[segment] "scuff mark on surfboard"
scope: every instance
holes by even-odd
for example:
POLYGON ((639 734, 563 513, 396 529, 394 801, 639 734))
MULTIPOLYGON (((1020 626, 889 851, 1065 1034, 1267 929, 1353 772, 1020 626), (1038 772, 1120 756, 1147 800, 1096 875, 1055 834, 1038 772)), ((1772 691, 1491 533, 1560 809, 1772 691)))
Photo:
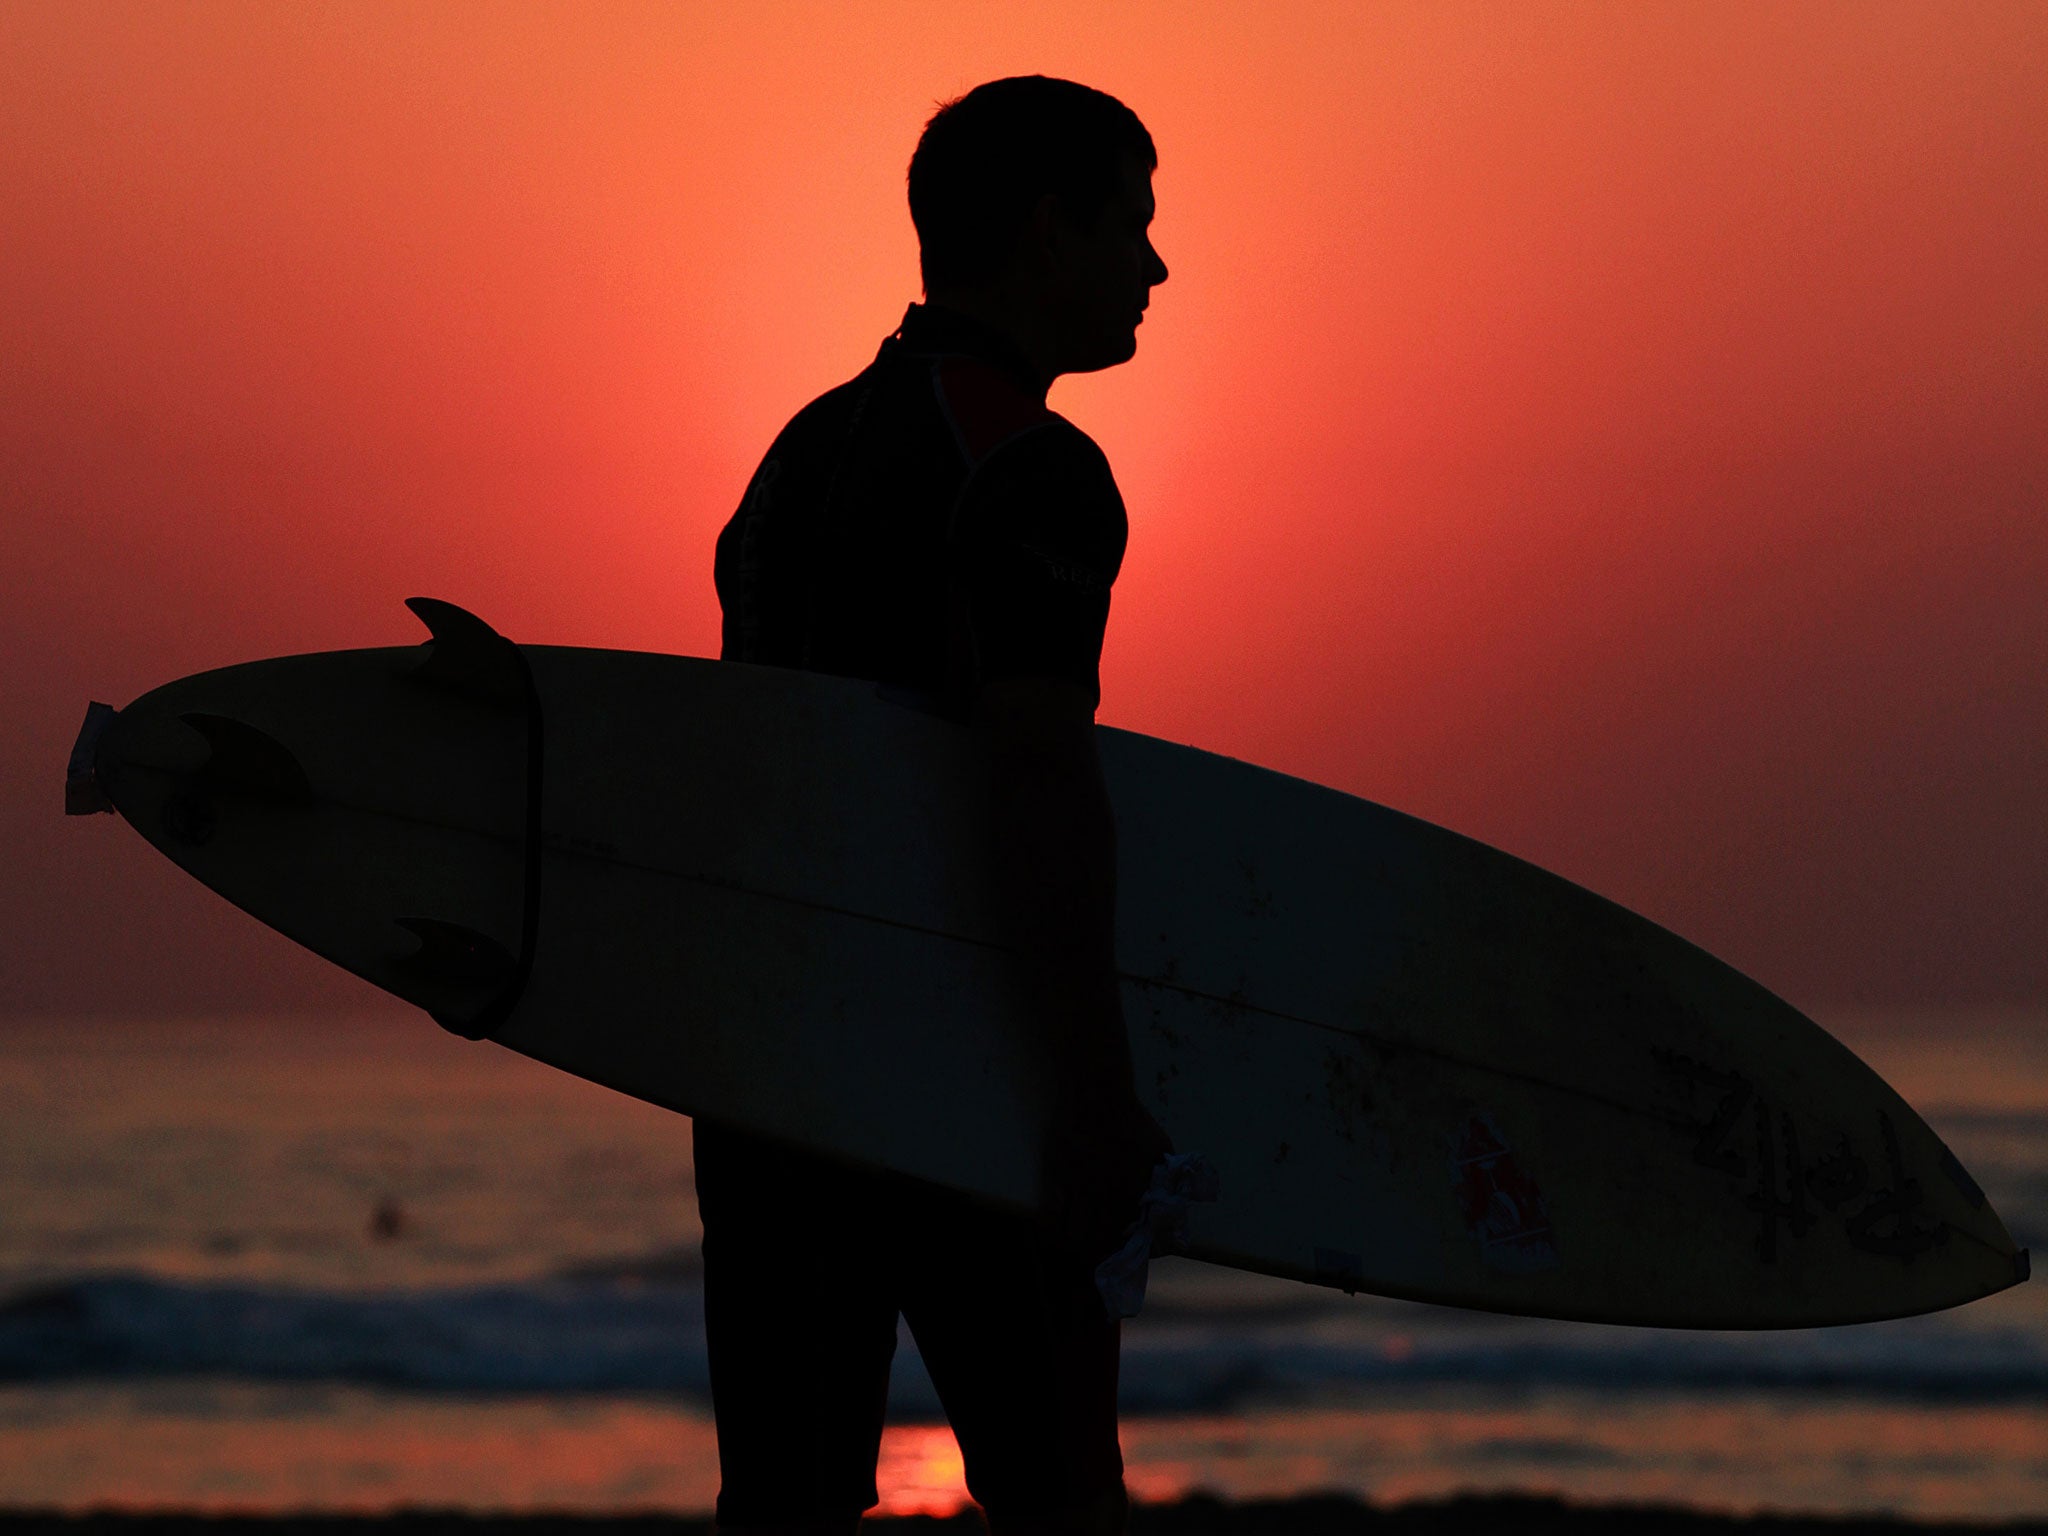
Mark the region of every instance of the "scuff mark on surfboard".
POLYGON ((1239 859, 1238 866, 1246 887, 1247 899, 1245 911, 1247 917, 1256 919, 1272 915, 1275 905, 1274 892, 1262 885, 1258 868, 1255 861, 1248 859, 1239 859))
POLYGON ((1892 1117, 1880 1110, 1877 1117, 1891 1184, 1874 1190, 1869 1204, 1850 1216, 1845 1226, 1850 1242, 1864 1251, 1907 1261, 1948 1241, 1951 1226, 1923 1210, 1927 1203, 1921 1181, 1908 1173, 1892 1117))
POLYGON ((1170 1060, 1157 1069, 1154 1075, 1154 1099, 1163 1107, 1169 1105, 1173 1083, 1180 1075, 1180 1069, 1177 1063, 1170 1060))
POLYGON ((1375 1163, 1391 1170, 1395 1162, 1395 1146, 1379 1120, 1367 1062, 1354 1046, 1327 1049, 1322 1070, 1325 1104, 1337 1133, 1344 1141, 1363 1150, 1375 1163))
POLYGON ((1693 1162, 1727 1176, 1727 1187, 1759 1221, 1755 1247, 1760 1263, 1775 1264, 1780 1256, 1780 1226, 1796 1241, 1829 1220, 1838 1221, 1850 1244, 1861 1251, 1911 1262, 1917 1255, 1947 1242, 1949 1225, 1925 1209, 1928 1202, 1920 1179, 1909 1174, 1893 1120, 1883 1109, 1876 1113, 1879 1149, 1891 1182, 1879 1186, 1880 1170, 1844 1132, 1804 1137, 1805 1146, 1821 1148, 1812 1160, 1804 1156, 1798 1119, 1759 1092, 1746 1076, 1661 1049, 1653 1053, 1667 1076, 1680 1084, 1694 1133, 1693 1162), (1753 1158, 1746 1152, 1740 1131, 1745 1125, 1752 1129, 1753 1158), (1823 1209, 1818 1214, 1808 1206, 1809 1197, 1823 1209))
POLYGON ((1371 1108, 1369 1099, 1358 1077, 1357 1064, 1350 1054, 1339 1049, 1326 1051, 1323 1073, 1327 1103, 1339 1135, 1347 1142, 1357 1143, 1360 1116, 1371 1108))
POLYGON ((1556 1268, 1560 1262, 1542 1190, 1521 1164, 1490 1117, 1476 1112, 1453 1139, 1452 1176, 1464 1221, 1479 1242, 1483 1261, 1493 1268, 1512 1273, 1525 1273, 1556 1268))

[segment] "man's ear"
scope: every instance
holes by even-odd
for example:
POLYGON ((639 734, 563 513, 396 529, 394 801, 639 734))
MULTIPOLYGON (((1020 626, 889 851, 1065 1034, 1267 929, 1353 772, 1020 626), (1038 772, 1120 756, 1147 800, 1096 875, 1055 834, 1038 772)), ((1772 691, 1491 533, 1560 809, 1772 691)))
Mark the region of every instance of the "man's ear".
POLYGON ((1064 242, 1067 231, 1059 210, 1056 196, 1049 192, 1041 195, 1033 206, 1025 227, 1025 248, 1032 266, 1043 272, 1056 271, 1064 255, 1064 242))

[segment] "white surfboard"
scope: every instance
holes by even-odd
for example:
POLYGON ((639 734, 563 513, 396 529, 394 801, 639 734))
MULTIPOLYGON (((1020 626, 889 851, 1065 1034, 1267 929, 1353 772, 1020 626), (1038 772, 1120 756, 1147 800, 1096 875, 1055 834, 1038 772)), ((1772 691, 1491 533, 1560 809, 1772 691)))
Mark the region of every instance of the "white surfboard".
MULTIPOLYGON (((436 637, 425 646, 277 658, 173 681, 117 713, 95 705, 71 764, 70 810, 115 809, 180 866, 262 921, 448 1024, 631 1095, 1020 1207, 1034 1203, 1040 1067, 986 878, 984 750, 973 732, 860 682, 690 658, 509 644, 459 608, 415 600, 436 637)), ((1190 1216, 1195 1257, 1335 1287, 1533 1315, 1695 1327, 1797 1326, 1898 1316, 1959 1304, 2024 1279, 2027 1261, 1964 1169, 1908 1105, 1845 1048, 1782 1001, 1685 941, 1572 884, 1461 836, 1314 784, 1129 732, 1098 732, 1119 828, 1118 956, 1140 1088, 1180 1149, 1201 1151, 1221 1174, 1221 1198, 1190 1216)))

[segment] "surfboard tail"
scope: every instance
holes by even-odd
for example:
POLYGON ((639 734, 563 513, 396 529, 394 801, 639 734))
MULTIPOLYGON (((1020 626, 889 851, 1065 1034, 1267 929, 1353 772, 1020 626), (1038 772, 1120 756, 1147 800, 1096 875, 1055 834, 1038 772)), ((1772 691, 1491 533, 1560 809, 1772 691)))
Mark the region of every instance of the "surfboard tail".
POLYGON ((161 685, 120 709, 92 702, 67 762, 66 812, 75 816, 115 811, 157 849, 216 893, 319 955, 430 1013, 453 1032, 482 1039, 502 1023, 521 993, 534 941, 533 867, 538 857, 537 738, 525 661, 520 649, 454 605, 415 600, 432 636, 421 646, 275 658, 193 675, 161 685))
POLYGON ((86 714, 68 759, 65 787, 65 815, 72 816, 112 813, 116 809, 99 782, 97 754, 100 742, 119 714, 114 707, 98 701, 88 703, 86 714))

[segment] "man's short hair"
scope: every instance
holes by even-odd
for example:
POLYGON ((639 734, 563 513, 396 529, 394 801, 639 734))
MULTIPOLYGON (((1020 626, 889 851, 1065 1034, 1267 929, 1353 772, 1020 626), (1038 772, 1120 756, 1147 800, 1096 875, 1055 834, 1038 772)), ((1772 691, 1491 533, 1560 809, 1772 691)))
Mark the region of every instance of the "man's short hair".
POLYGON ((907 172, 910 210, 920 240, 920 265, 925 290, 986 280, 1004 269, 1040 196, 1053 194, 1067 218, 1084 229, 1094 227, 1118 189, 1122 158, 1133 155, 1149 172, 1158 165, 1153 140, 1135 113, 1112 96, 1068 80, 1033 75, 995 80, 940 106, 926 125, 907 172))

